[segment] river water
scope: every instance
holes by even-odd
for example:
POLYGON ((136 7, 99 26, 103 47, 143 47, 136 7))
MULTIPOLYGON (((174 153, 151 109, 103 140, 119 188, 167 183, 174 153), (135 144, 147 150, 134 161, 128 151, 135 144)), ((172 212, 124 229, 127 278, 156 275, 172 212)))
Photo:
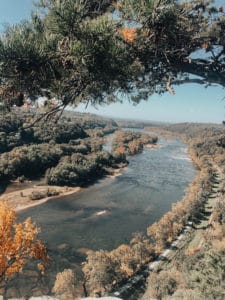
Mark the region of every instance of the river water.
POLYGON ((141 231, 145 232, 147 227, 159 219, 166 212, 171 208, 171 204, 181 199, 184 194, 185 189, 193 178, 195 174, 194 168, 187 154, 187 146, 179 139, 170 139, 161 138, 159 141, 160 149, 145 149, 142 153, 129 158, 129 166, 125 168, 120 176, 113 178, 108 178, 100 180, 92 186, 82 189, 79 193, 55 200, 51 200, 42 205, 29 209, 24 212, 19 214, 19 219, 23 219, 29 216, 42 228, 41 239, 46 242, 49 248, 53 249, 64 243, 69 244, 73 249, 77 250, 81 248, 96 249, 111 249, 122 243, 128 242, 134 232, 141 231))

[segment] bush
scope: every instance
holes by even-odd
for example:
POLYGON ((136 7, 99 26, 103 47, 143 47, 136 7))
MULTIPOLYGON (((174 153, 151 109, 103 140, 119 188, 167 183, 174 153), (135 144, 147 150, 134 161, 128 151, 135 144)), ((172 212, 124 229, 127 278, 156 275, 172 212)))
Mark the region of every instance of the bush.
POLYGON ((31 201, 32 200, 39 200, 47 197, 56 196, 60 194, 60 192, 53 189, 49 189, 45 190, 37 190, 32 192, 29 197, 31 201))

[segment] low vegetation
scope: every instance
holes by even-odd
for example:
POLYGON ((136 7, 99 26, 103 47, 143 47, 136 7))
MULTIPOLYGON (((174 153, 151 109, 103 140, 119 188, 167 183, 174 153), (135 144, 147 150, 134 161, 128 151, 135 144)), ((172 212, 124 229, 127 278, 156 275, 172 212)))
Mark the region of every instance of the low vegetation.
POLYGON ((48 190, 44 189, 39 190, 39 188, 36 192, 35 190, 31 192, 30 197, 29 195, 30 200, 38 200, 48 197, 56 196, 60 194, 60 191, 58 191, 54 189, 48 189, 50 188, 46 189, 48 190))

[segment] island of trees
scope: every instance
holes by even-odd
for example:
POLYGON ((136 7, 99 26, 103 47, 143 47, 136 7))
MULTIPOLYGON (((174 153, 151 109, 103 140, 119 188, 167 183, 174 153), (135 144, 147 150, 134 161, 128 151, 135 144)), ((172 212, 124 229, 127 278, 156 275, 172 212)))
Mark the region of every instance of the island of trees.
POLYGON ((140 132, 126 131, 117 131, 113 140, 112 145, 113 150, 120 153, 124 153, 129 155, 133 155, 139 153, 143 150, 144 145, 150 144, 153 145, 157 143, 158 137, 153 135, 145 134, 140 132))

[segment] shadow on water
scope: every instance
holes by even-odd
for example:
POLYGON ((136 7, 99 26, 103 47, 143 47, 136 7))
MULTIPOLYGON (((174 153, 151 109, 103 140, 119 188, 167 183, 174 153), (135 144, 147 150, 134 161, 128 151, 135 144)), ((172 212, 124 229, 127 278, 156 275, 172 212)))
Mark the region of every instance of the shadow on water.
POLYGON ((7 187, 9 183, 10 182, 3 181, 2 183, 1 181, 0 188, 0 195, 4 193, 5 192, 7 187))

